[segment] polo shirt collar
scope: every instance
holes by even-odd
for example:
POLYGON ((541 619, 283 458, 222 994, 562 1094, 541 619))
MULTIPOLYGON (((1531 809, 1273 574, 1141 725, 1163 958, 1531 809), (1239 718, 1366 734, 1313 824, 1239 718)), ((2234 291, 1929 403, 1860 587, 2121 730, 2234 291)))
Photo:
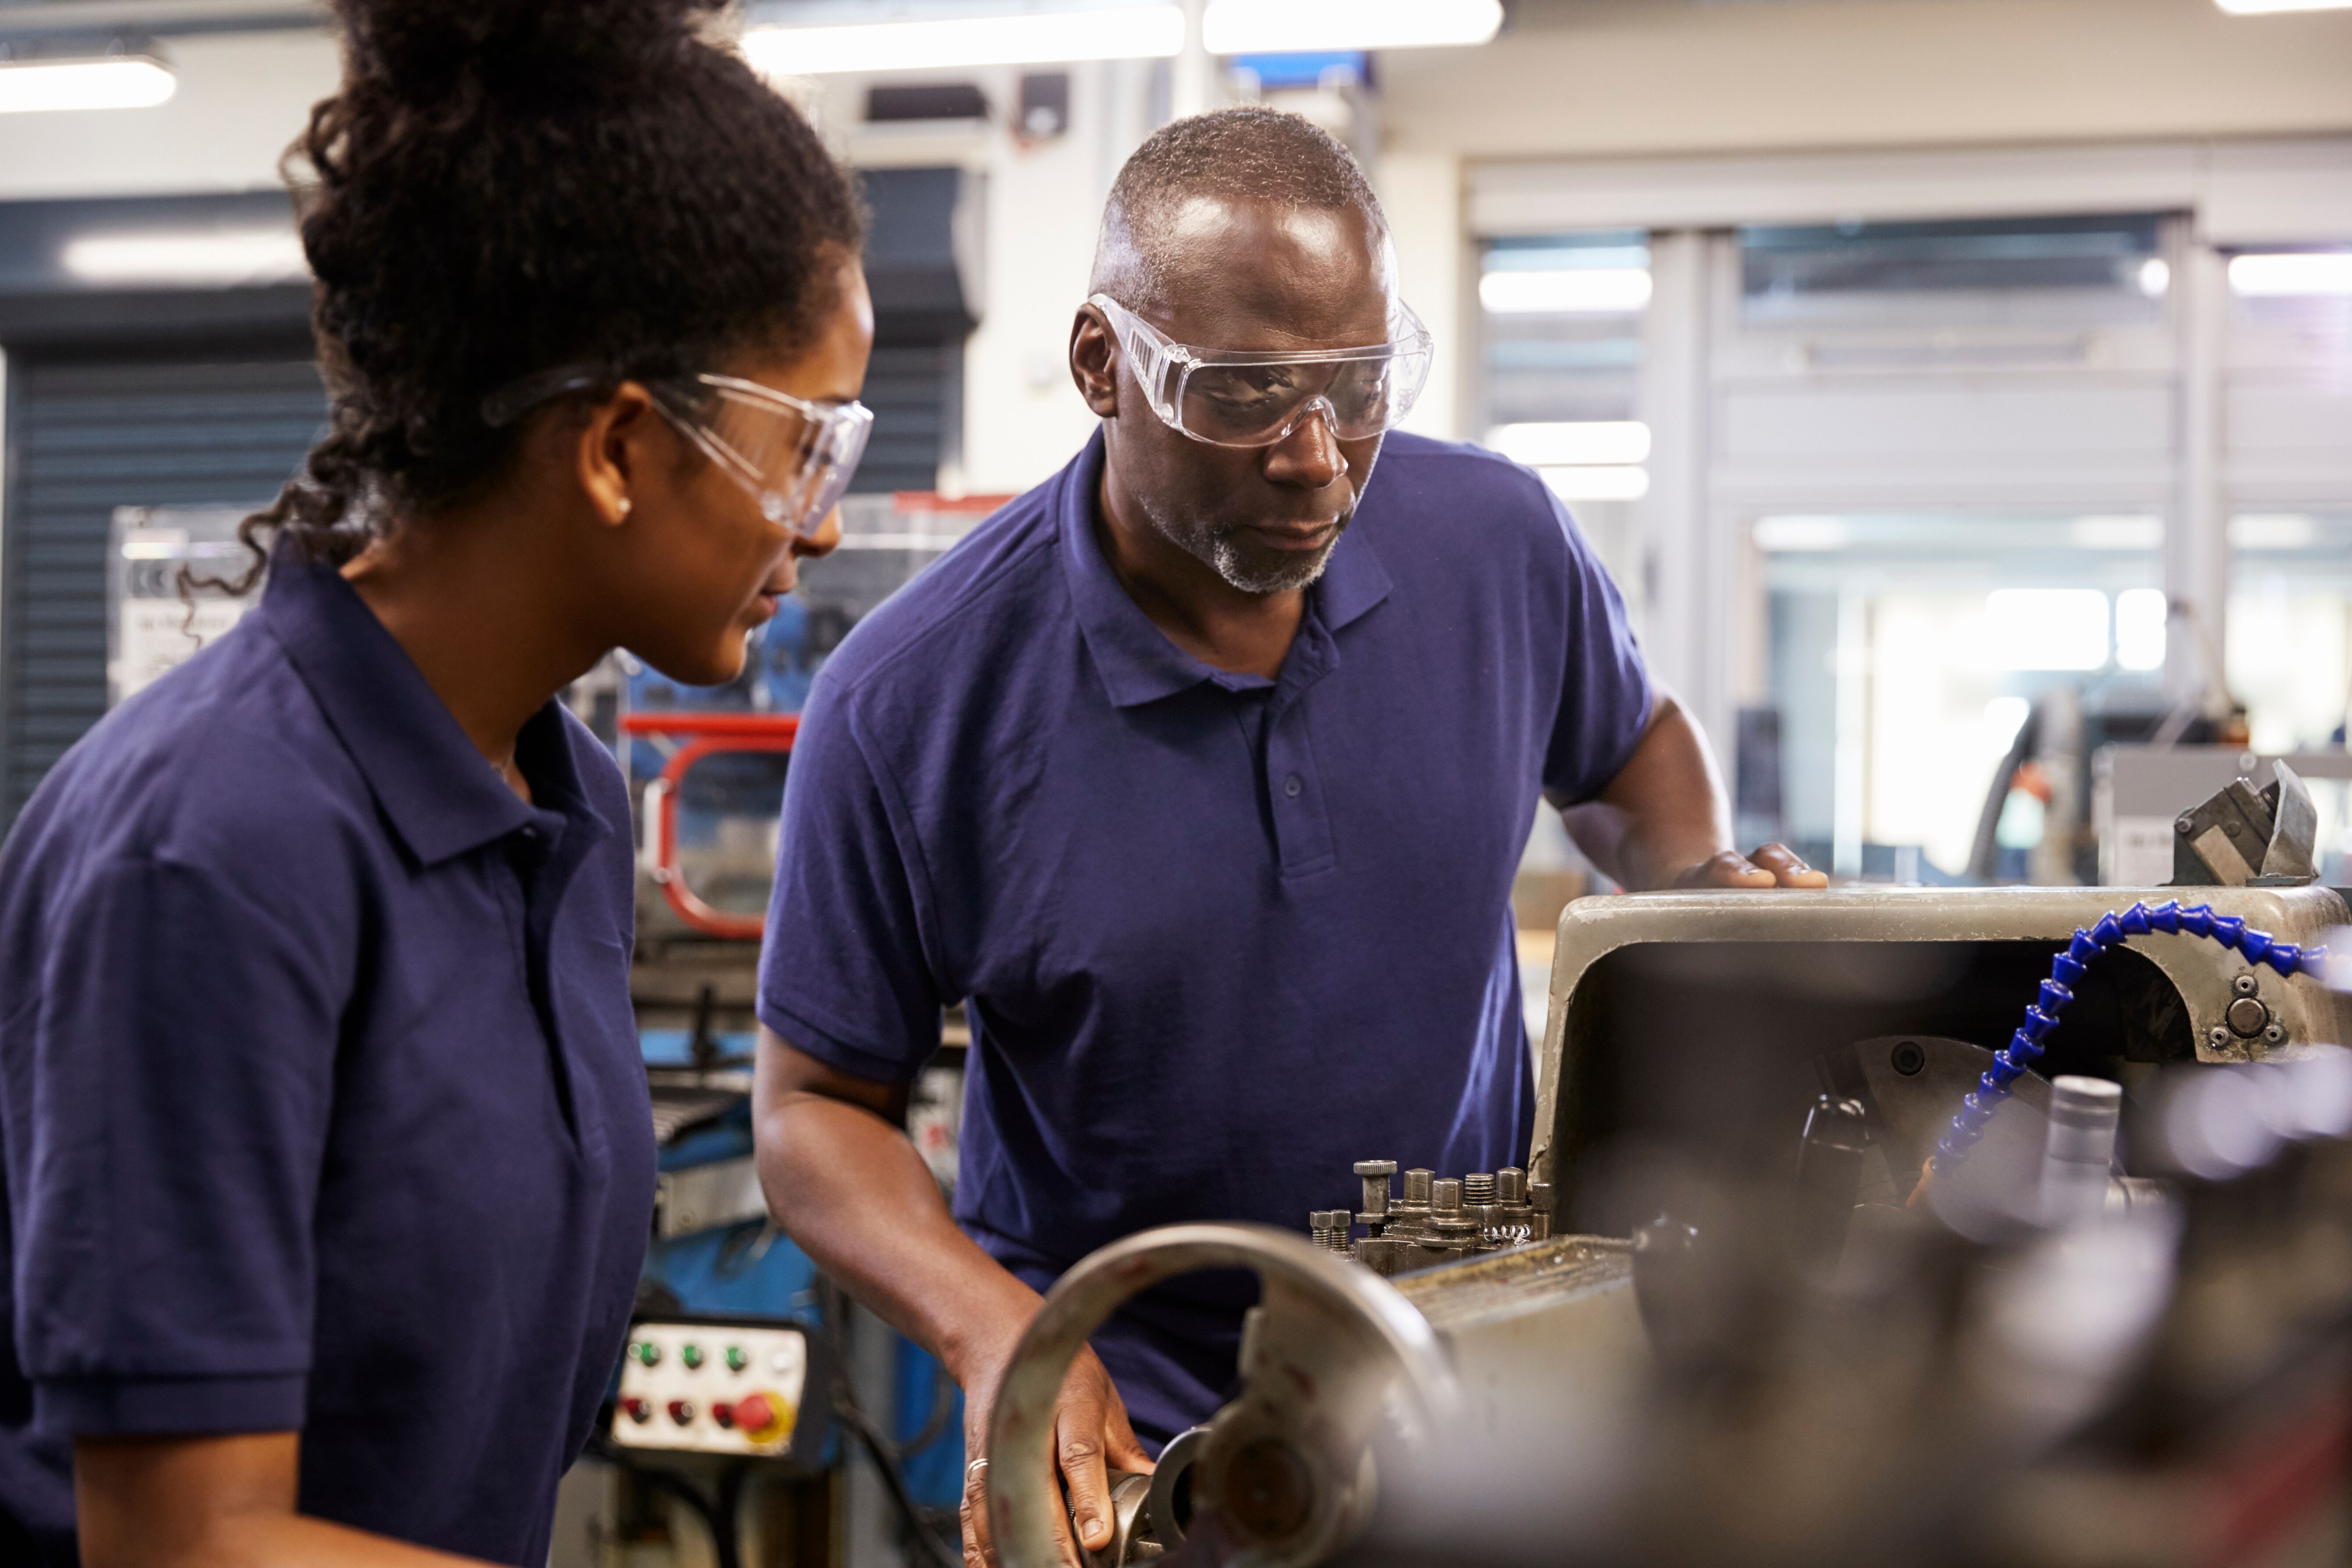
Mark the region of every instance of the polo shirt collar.
MULTIPOLYGON (((1132 707, 1156 701, 1215 678, 1219 672, 1178 648, 1143 612, 1114 574, 1098 543, 1094 528, 1105 458, 1105 440, 1099 426, 1076 458, 1062 471, 1054 500, 1062 557, 1075 612, 1088 651, 1115 707, 1132 707)), ((1307 614, 1333 632, 1364 615, 1390 594, 1391 581, 1360 528, 1351 526, 1334 549, 1323 575, 1309 593, 1307 614)))
POLYGON ((283 548, 273 556, 258 615, 281 644, 394 830, 420 864, 432 865, 525 829, 551 840, 574 831, 594 837, 608 830, 588 800, 558 706, 552 701, 529 720, 518 739, 518 758, 539 804, 524 803, 485 759, 401 645, 335 568, 283 548))

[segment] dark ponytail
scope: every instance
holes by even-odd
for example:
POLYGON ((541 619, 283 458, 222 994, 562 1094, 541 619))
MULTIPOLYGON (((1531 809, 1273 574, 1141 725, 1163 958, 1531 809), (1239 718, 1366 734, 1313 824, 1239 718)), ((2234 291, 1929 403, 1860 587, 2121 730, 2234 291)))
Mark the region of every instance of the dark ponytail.
POLYGON ((730 50, 707 39, 719 0, 336 0, 346 43, 342 90, 318 105, 287 161, 317 292, 312 320, 331 402, 330 429, 270 508, 247 520, 243 537, 263 557, 277 536, 315 559, 341 563, 360 551, 396 517, 455 501, 496 476, 513 457, 515 432, 483 420, 484 396, 516 379, 563 364, 593 363, 618 380, 703 369, 751 347, 788 353, 812 340, 835 300, 835 259, 859 246, 861 217, 851 185, 803 117, 730 50))

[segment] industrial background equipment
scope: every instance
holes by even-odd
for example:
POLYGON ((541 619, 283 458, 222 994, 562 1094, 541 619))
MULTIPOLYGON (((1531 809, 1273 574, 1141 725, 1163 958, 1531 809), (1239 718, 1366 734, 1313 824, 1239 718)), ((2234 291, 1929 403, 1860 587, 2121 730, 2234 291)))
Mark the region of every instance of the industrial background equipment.
MULTIPOLYGON (((553 1568, 736 1568, 737 1563, 945 1563, 953 1558, 963 1462, 961 1396, 933 1358, 850 1302, 772 1222, 753 1163, 751 1114, 759 942, 774 868, 781 796, 810 682, 854 623, 998 503, 904 494, 848 498, 842 550, 802 566, 803 585, 754 639, 743 674, 723 688, 682 688, 623 653, 572 689, 573 707, 614 745, 636 803, 640 849, 633 986, 660 1146, 656 1209, 633 1334, 588 1464, 572 1477, 557 1531, 553 1568)), ((915 1083, 908 1131, 945 1190, 954 1186, 966 1030, 953 1014, 942 1020, 941 1051, 915 1083)))

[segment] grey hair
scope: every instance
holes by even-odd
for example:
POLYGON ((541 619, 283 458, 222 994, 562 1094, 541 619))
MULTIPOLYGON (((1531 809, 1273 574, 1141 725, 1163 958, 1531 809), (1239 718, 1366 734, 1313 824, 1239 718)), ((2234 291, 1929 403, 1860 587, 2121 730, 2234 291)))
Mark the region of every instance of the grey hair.
POLYGON ((1353 153, 1329 134, 1297 114, 1246 105, 1174 120, 1148 138, 1124 163, 1112 187, 1099 234, 1090 287, 1140 311, 1165 306, 1169 239, 1174 216, 1193 199, 1274 203, 1315 210, 1361 210, 1383 236, 1388 227, 1378 198, 1353 153))

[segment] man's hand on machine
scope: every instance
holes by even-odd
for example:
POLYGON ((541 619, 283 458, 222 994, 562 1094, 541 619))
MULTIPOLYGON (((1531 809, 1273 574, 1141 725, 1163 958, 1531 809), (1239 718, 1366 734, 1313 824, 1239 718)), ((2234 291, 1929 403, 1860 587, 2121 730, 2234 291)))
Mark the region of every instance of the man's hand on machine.
MULTIPOLYGON (((1064 1383, 1056 1412, 1055 1441, 1055 1460, 1084 1547, 1092 1552, 1108 1546, 1114 1533, 1110 1502, 1110 1470, 1149 1473, 1154 1467, 1135 1438, 1125 1407, 1108 1373, 1091 1349, 1081 1350, 1064 1383)), ((964 1391, 967 1467, 960 1508, 966 1568, 992 1568, 995 1561, 987 1519, 987 1432, 997 1387, 1019 1336, 1017 1328, 982 1368, 951 1368, 964 1391)), ((1054 1525, 1066 1562, 1083 1563, 1057 1516, 1054 1525)))
POLYGON ((1827 886, 1827 874, 1808 865, 1797 853, 1781 843, 1768 842, 1748 856, 1727 849, 1685 869, 1675 879, 1674 885, 1680 888, 1733 888, 1738 889, 1795 888, 1820 889, 1827 886))

